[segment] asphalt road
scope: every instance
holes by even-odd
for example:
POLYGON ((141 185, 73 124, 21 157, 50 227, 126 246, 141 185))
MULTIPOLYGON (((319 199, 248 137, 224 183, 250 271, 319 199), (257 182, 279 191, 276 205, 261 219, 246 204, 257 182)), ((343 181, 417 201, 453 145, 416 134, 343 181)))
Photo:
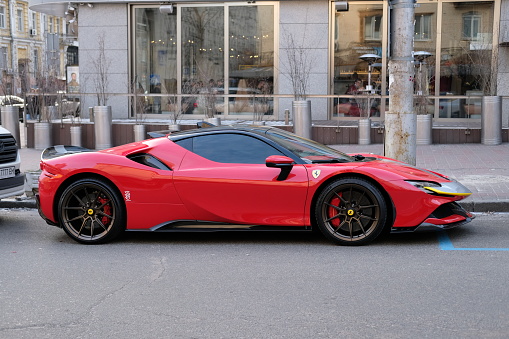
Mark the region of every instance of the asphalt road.
POLYGON ((419 233, 390 236, 384 240, 365 247, 340 247, 331 244, 318 235, 307 233, 279 233, 150 234, 130 233, 112 244, 89 246, 76 244, 62 230, 45 224, 34 210, 1 209, 0 217, 0 338, 310 338, 508 338, 509 331, 509 214, 480 214, 470 225, 444 233, 419 233))

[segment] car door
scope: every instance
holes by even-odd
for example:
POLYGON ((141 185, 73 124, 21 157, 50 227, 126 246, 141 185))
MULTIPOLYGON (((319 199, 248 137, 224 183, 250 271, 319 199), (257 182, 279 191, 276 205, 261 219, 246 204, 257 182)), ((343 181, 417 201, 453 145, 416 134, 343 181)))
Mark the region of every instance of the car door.
POLYGON ((294 165, 288 177, 284 180, 277 180, 282 169, 266 167, 265 160, 269 155, 283 155, 283 153, 261 138, 250 135, 235 133, 219 133, 195 137, 182 143, 186 147, 192 148, 192 152, 187 153, 178 169, 174 173, 174 182, 180 198, 197 220, 232 223, 237 224, 270 225, 290 225, 299 226, 304 225, 304 207, 306 202, 308 189, 308 177, 306 168, 302 165, 294 165))

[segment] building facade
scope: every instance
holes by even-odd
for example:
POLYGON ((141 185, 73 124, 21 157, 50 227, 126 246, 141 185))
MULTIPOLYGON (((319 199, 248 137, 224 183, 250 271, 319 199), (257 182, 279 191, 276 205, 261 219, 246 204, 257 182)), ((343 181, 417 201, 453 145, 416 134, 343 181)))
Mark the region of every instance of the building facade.
MULTIPOLYGON (((389 82, 388 65, 391 55, 391 21, 396 20, 387 1, 354 1, 342 2, 326 0, 298 1, 180 1, 163 3, 150 1, 95 1, 84 3, 52 0, 30 0, 32 10, 63 18, 73 9, 71 21, 76 22, 79 29, 79 64, 72 65, 81 78, 81 86, 70 90, 79 91, 83 107, 95 106, 98 78, 105 79, 108 102, 116 119, 129 119, 141 112, 147 117, 165 119, 197 119, 217 115, 225 119, 268 120, 283 120, 294 99, 304 97, 312 101, 312 119, 348 121, 367 116, 382 121, 389 106, 389 82)), ((503 96, 503 126, 507 128, 509 88, 504 85, 509 77, 509 0, 482 1, 418 0, 415 9, 414 37, 415 93, 415 108, 417 113, 432 113, 435 121, 454 122, 479 122, 481 118, 481 97, 488 95, 503 96)))
POLYGON ((1 73, 0 94, 16 95, 22 97, 45 84, 52 83, 56 89, 65 87, 66 71, 66 65, 68 61, 68 49, 77 58, 76 34, 68 34, 69 27, 64 18, 49 14, 39 13, 30 9, 28 1, 2 0, 0 4, 0 69, 1 73), (71 51, 75 47, 75 54, 71 51))

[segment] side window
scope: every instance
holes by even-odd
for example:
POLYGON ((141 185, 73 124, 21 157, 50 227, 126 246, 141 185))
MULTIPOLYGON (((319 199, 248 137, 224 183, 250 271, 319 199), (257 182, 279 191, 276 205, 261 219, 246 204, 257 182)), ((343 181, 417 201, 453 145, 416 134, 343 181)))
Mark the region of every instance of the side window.
POLYGON ((188 139, 184 139, 176 141, 175 142, 175 143, 184 148, 190 151, 192 151, 192 138, 186 138, 188 139))
POLYGON ((193 140, 193 152, 212 161, 224 163, 262 164, 264 164, 267 157, 271 155, 281 155, 282 153, 268 144, 260 140, 250 136, 238 134, 215 134, 196 137, 193 140))

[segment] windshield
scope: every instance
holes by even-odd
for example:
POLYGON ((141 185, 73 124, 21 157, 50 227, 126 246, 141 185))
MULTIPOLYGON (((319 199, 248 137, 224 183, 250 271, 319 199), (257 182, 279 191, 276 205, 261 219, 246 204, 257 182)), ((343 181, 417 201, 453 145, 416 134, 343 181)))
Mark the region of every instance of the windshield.
POLYGON ((266 136, 289 150, 305 161, 306 163, 335 162, 351 162, 356 160, 346 154, 321 144, 285 131, 277 129, 272 129, 266 132, 266 136))

